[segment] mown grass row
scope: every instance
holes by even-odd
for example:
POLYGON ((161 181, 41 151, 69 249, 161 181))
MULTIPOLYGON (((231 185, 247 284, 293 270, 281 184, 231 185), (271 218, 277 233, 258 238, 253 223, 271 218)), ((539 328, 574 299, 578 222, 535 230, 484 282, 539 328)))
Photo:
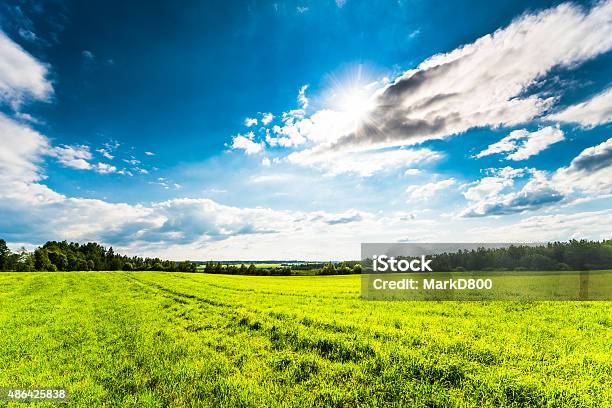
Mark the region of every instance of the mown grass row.
POLYGON ((359 277, 259 277, 150 273, 109 273, 37 274, 0 274, 0 386, 68 386, 73 406, 508 406, 605 406, 611 402, 610 302, 579 303, 565 302, 538 303, 364 302, 359 299, 359 277))

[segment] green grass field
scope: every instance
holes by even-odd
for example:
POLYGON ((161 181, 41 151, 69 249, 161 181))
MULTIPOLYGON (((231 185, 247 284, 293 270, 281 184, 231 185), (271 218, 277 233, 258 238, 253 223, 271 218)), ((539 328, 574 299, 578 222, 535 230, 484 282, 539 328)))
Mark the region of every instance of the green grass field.
POLYGON ((612 302, 369 302, 360 300, 360 276, 261 277, 152 272, 80 272, 76 273, 0 273, 0 387, 66 387, 70 394, 69 406, 250 406, 254 407, 273 406, 425 406, 429 407, 470 406, 612 406, 612 302))

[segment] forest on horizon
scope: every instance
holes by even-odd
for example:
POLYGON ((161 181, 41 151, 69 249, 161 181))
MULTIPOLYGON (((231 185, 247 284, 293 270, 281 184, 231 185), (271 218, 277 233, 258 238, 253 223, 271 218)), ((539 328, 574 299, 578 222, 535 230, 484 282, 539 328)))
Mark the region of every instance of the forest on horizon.
MULTIPOLYGON (((153 271, 184 272, 199 272, 219 274, 254 275, 294 275, 298 274, 333 275, 362 273, 362 267, 359 261, 332 262, 322 263, 288 264, 258 269, 254 264, 249 262, 228 264, 218 261, 209 261, 199 268, 197 262, 187 260, 181 261, 164 260, 157 258, 121 255, 115 252, 111 246, 107 248, 100 244, 93 242, 82 244, 64 241, 49 241, 32 251, 21 250, 13 253, 8 247, 5 240, 0 239, 0 271, 16 271, 20 272, 37 271, 153 271)), ((519 245, 491 249, 481 248, 434 255, 431 266, 436 271, 502 271, 593 270, 612 269, 612 239, 599 241, 583 240, 572 240, 565 242, 554 242, 537 246, 519 245)))

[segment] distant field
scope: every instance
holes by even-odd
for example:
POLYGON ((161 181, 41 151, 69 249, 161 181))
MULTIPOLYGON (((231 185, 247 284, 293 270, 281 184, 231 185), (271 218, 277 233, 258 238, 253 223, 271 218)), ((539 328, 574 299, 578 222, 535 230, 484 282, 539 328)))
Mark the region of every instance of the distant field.
MULTIPOLYGON (((284 264, 278 263, 254 263, 246 262, 243 264, 247 267, 248 267, 252 264, 257 268, 275 268, 280 267, 284 264)), ((239 267, 242 263, 237 263, 235 264, 231 264, 239 267)), ((201 269, 205 267, 205 265, 199 265, 201 266, 197 267, 201 269)), ((222 266, 227 266, 227 264, 222 264, 222 266)))
POLYGON ((360 276, 266 277, 153 272, 92 272, 42 273, 0 273, 0 387, 68 387, 71 406, 296 406, 425 406, 429 407, 468 406, 612 406, 612 302, 367 302, 359 299, 360 276))
MULTIPOLYGON (((280 267, 283 265, 280 263, 256 263, 253 265, 257 268, 273 268, 280 267)), ((247 268, 250 264, 246 264, 247 268)))

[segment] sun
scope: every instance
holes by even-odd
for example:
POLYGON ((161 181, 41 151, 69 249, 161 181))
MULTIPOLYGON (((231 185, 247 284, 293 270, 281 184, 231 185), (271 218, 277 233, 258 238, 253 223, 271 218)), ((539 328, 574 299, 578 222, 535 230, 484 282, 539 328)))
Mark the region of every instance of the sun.
POLYGON ((328 106, 335 111, 345 115, 347 119, 357 124, 367 121, 371 112, 375 106, 375 94, 380 84, 364 71, 363 66, 358 66, 340 77, 336 76, 331 77, 332 82, 326 97, 328 106))
POLYGON ((336 108, 348 116, 348 117, 357 122, 361 122, 365 120, 373 108, 374 106, 373 99, 371 93, 367 88, 367 84, 354 84, 343 89, 339 89, 337 93, 338 97, 336 104, 336 108))

